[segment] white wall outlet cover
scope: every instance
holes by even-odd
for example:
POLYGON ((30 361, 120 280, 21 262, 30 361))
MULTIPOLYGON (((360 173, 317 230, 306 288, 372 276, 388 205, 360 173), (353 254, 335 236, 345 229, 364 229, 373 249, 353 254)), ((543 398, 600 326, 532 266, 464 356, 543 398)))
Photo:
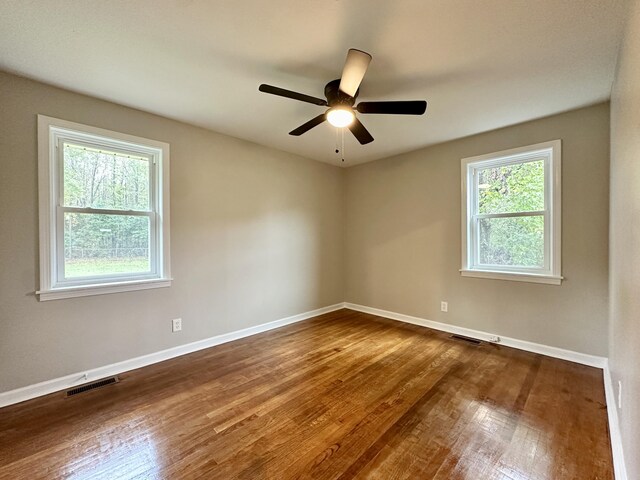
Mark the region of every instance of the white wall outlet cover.
POLYGON ((444 312, 448 312, 448 302, 441 301, 441 311, 444 312))
POLYGON ((172 332, 176 332, 181 331, 182 327, 182 322, 181 318, 177 318, 179 319, 173 319, 172 322, 172 332))

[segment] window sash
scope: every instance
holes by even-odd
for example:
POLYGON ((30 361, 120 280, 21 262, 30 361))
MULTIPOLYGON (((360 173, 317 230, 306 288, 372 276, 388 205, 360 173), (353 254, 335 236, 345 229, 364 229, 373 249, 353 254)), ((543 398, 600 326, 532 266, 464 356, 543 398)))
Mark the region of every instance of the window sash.
MULTIPOLYGON (((479 214, 480 206, 480 195, 479 172, 483 170, 499 167, 504 167, 534 162, 543 161, 544 175, 544 199, 544 209, 549 209, 548 186, 550 160, 548 155, 541 155, 540 152, 530 152, 530 153, 513 157, 504 157, 487 161, 470 164, 468 168, 472 169, 473 183, 473 213, 479 215, 494 215, 492 214, 479 214)), ((526 213, 524 212, 517 212, 501 212, 498 214, 507 214, 526 213)))
POLYGON ((157 214, 153 212, 129 211, 71 207, 58 206, 56 216, 56 256, 57 260, 56 277, 56 285, 60 286, 73 285, 82 285, 108 282, 112 281, 133 280, 158 278, 158 245, 157 238, 154 234, 157 230, 157 214), (65 267, 64 224, 64 216, 66 212, 73 213, 83 213, 126 216, 143 216, 149 218, 149 258, 150 272, 126 272, 68 278, 66 276, 65 267))
MULTIPOLYGON (((63 136, 57 136, 57 152, 56 159, 58 163, 58 167, 56 170, 58 174, 58 180, 57 184, 58 190, 58 205, 67 208, 79 208, 64 205, 64 184, 65 178, 64 163, 64 150, 66 144, 82 146, 88 149, 97 150, 104 149, 122 156, 131 156, 147 160, 149 164, 148 186, 149 190, 149 202, 146 210, 100 209, 95 210, 105 210, 124 212, 153 212, 157 204, 155 197, 156 191, 154 187, 155 183, 155 167, 157 163, 155 156, 147 154, 143 154, 135 150, 129 150, 116 146, 110 146, 108 142, 97 139, 95 144, 82 140, 72 140, 63 136)), ((84 208, 90 208, 95 209, 95 207, 81 207, 84 208)))
POLYGON ((485 270, 539 274, 551 274, 550 249, 551 249, 548 223, 549 215, 549 211, 539 211, 537 212, 521 212, 513 214, 489 214, 477 215, 473 217, 469 236, 472 240, 472 253, 468 268, 472 269, 485 270), (533 216, 544 217, 544 261, 542 267, 514 265, 490 264, 481 262, 480 249, 479 226, 480 220, 487 218, 511 218, 534 217, 533 216))
POLYGON ((554 244, 554 237, 560 238, 560 232, 554 232, 554 228, 559 228, 559 218, 554 220, 555 207, 554 203, 560 199, 553 198, 559 188, 559 184, 553 184, 560 172, 553 163, 561 161, 553 158, 554 148, 560 144, 557 140, 557 145, 553 142, 546 144, 539 144, 544 148, 527 147, 516 149, 516 153, 502 152, 495 155, 484 155, 477 158, 476 162, 471 159, 463 159, 463 163, 464 193, 466 197, 462 199, 466 207, 466 227, 464 232, 466 245, 463 252, 463 271, 468 270, 481 272, 516 273, 551 276, 559 275, 559 258, 556 262, 555 251, 560 248, 554 244), (481 219, 530 217, 542 215, 544 223, 544 263, 542 267, 484 264, 480 262, 480 253, 479 224, 481 219), (541 160, 544 162, 544 210, 479 214, 479 171, 489 168, 513 165, 541 160))
POLYGON ((121 145, 119 141, 73 131, 57 132, 52 133, 56 150, 54 157, 55 164, 51 172, 54 176, 52 184, 56 191, 52 193, 56 201, 53 222, 55 226, 55 236, 52 240, 52 287, 69 287, 154 279, 162 277, 162 259, 159 253, 159 246, 162 233, 159 220, 159 211, 161 207, 158 192, 158 154, 142 147, 128 144, 121 145), (149 272, 126 272, 67 278, 65 272, 64 221, 65 212, 128 216, 145 216, 149 218, 149 272), (66 144, 75 145, 97 150, 103 149, 120 155, 146 158, 149 162, 149 204, 147 210, 128 209, 130 210, 64 206, 64 148, 66 144))

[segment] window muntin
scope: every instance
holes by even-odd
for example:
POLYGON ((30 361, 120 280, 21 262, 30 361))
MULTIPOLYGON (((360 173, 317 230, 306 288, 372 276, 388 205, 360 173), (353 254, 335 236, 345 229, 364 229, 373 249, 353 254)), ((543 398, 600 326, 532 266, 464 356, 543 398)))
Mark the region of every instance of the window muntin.
POLYGON ((490 273, 496 273, 495 278, 507 278, 500 273, 560 278, 560 140, 509 151, 469 158, 462 161, 463 171, 463 275, 475 272, 490 273))
POLYGON ((39 116, 39 130, 41 209, 41 279, 40 300, 75 295, 73 290, 82 289, 81 295, 146 288, 169 285, 169 247, 168 172, 168 145, 163 143, 39 116), (100 290, 100 286, 109 286, 108 290, 100 290), (114 289, 114 285, 128 286, 114 289))

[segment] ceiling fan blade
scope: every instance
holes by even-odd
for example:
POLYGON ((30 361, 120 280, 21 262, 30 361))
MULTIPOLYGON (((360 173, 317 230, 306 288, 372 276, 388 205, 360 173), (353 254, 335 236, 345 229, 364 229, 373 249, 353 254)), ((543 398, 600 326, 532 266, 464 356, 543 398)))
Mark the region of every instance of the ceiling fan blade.
POLYGON ((421 115, 425 113, 427 106, 427 101, 381 101, 379 102, 362 102, 355 107, 359 113, 366 114, 390 114, 413 115, 421 115))
POLYGON ((299 136, 320 124, 326 120, 326 116, 324 113, 319 115, 288 133, 294 136, 299 136))
POLYGON ((259 87, 259 91, 271 94, 305 102, 317 105, 324 106, 328 106, 326 100, 292 91, 269 85, 265 84, 261 84, 259 87))
POLYGON ((353 122, 348 127, 353 134, 356 138, 362 145, 367 144, 373 141, 374 139, 368 131, 360 121, 356 117, 353 122))
POLYGON ((370 63, 372 58, 370 54, 356 49, 349 49, 343 70, 339 87, 341 91, 354 98, 370 63))

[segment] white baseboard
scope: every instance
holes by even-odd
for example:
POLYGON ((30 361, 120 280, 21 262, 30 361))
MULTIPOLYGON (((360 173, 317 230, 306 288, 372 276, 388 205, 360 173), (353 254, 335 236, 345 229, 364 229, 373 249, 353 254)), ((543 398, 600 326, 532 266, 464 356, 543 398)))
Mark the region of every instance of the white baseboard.
POLYGON ((9 391, 0 393, 0 407, 6 406, 73 387, 90 381, 118 374, 211 347, 267 331, 311 318, 315 316, 334 311, 344 308, 344 304, 340 303, 285 318, 240 330, 235 331, 145 355, 83 372, 76 373, 9 391))
POLYGON ((606 357, 596 356, 540 344, 499 335, 443 323, 398 313, 360 305, 345 302, 344 307, 350 309, 412 324, 426 327, 446 332, 465 336, 485 341, 489 341, 489 337, 500 336, 500 343, 498 344, 561 359, 599 368, 604 368, 607 360, 606 357))
POLYGON ((605 389, 610 437, 615 475, 615 480, 627 480, 628 478, 626 471, 620 427, 618 416, 618 411, 615 392, 613 385, 609 366, 607 362, 603 370, 605 389))

